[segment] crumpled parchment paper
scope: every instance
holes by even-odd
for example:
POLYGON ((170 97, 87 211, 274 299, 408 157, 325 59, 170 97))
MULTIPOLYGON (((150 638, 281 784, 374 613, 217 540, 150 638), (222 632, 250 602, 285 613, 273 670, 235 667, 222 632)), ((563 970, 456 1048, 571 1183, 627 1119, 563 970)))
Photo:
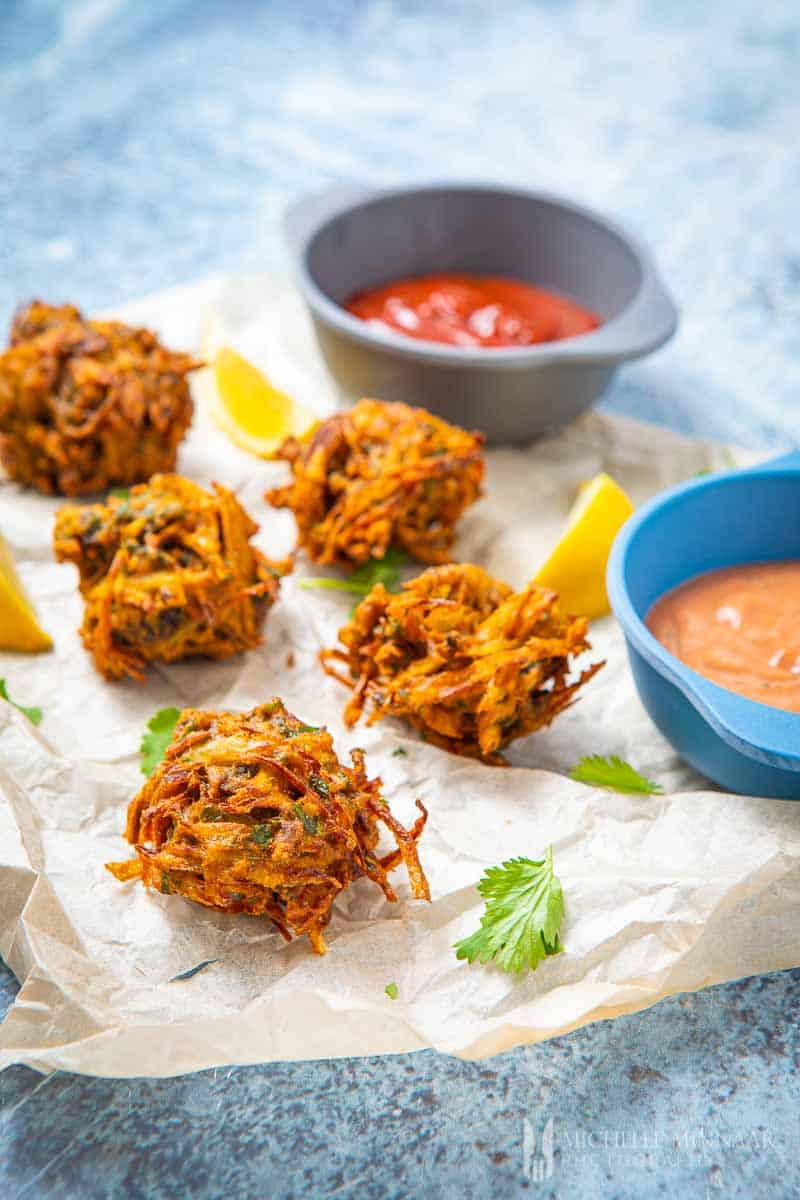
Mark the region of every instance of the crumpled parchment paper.
MULTIPOLYGON (((0 1033, 0 1062, 113 1076, 161 1076, 232 1063, 403 1052, 430 1046, 465 1057, 485 1056, 650 1005, 670 993, 800 964, 800 805, 720 794, 679 761, 647 719, 629 677, 621 633, 610 618, 593 625, 594 652, 608 664, 552 728, 513 746, 509 770, 462 760, 426 745, 395 721, 347 732, 340 719, 346 694, 316 665, 319 646, 332 644, 352 601, 336 593, 302 591, 290 577, 267 620, 263 647, 223 663, 193 661, 151 671, 146 684, 106 683, 96 675, 76 633, 82 615, 74 568, 53 563, 50 543, 55 502, 0 484, 0 525, 56 649, 46 656, 0 655, 0 671, 18 702, 41 705, 46 715, 39 729, 0 701, 0 952, 23 984, 0 1033), (276 694, 303 719, 329 725, 341 754, 360 744, 396 815, 408 822, 418 795, 431 812, 420 852, 434 902, 413 902, 400 870, 393 876, 401 902, 391 906, 368 880, 360 880, 337 901, 322 959, 300 938, 287 946, 268 923, 244 916, 227 916, 114 879, 103 866, 130 853, 121 837, 127 802, 139 785, 138 746, 145 722, 162 705, 247 708, 276 694), (522 979, 456 961, 452 944, 478 926, 482 905, 474 886, 485 868, 514 855, 540 856, 551 842, 565 897, 564 952, 522 979), (583 754, 620 754, 665 786, 665 796, 620 796, 573 783, 564 774, 583 754), (207 958, 219 961, 182 983, 171 978, 207 958), (398 1000, 383 992, 390 981, 398 986, 398 1000)), ((635 423, 592 414, 560 435, 527 449, 491 451, 486 496, 463 520, 457 558, 476 561, 515 585, 525 583, 560 530, 580 482, 607 468, 637 500, 726 459, 722 450, 635 423)), ((174 345, 197 349, 210 311, 217 329, 299 399, 324 413, 335 403, 298 299, 281 280, 255 278, 211 281, 161 294, 121 310, 119 316, 153 325, 174 345)), ((248 458, 216 431, 203 411, 204 379, 197 386, 200 409, 178 469, 206 484, 215 478, 233 488, 262 526, 257 541, 270 555, 282 556, 293 542, 293 519, 265 507, 261 493, 284 468, 248 458)), ((301 562, 297 574, 320 573, 301 562)))

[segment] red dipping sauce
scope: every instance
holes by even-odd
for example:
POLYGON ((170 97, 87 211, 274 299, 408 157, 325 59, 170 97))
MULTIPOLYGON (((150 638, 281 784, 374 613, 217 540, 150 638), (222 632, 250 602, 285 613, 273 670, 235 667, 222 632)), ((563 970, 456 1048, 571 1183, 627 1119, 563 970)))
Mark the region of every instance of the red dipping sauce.
POLYGON ((392 282, 357 293, 343 306, 352 314, 373 325, 417 339, 465 347, 521 347, 568 338, 591 331, 602 323, 596 314, 553 292, 519 281, 501 277, 460 274, 435 274, 392 282))

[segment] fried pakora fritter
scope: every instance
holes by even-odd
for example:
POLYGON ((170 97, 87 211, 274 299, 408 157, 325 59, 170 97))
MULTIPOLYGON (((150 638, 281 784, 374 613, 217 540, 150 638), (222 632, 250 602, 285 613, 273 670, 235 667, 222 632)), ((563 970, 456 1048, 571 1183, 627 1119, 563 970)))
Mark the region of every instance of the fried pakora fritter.
POLYGON ((576 692, 603 664, 588 666, 576 680, 569 682, 570 658, 589 648, 586 619, 561 616, 555 592, 532 585, 518 593, 477 566, 453 564, 429 569, 405 584, 400 594, 391 594, 379 583, 358 606, 349 622, 338 634, 344 649, 322 651, 322 662, 327 672, 355 690, 344 712, 349 726, 370 706, 369 724, 388 715, 403 717, 421 731, 426 740, 455 753, 498 764, 504 761, 499 752, 513 740, 547 725, 571 703, 576 692))
POLYGON ((135 486, 127 496, 111 494, 104 503, 65 506, 57 512, 53 544, 56 558, 77 565, 85 607, 81 636, 99 671, 109 679, 127 676, 142 680, 147 662, 169 662, 195 654, 221 659, 257 645, 265 613, 277 597, 280 577, 290 564, 270 562, 248 540, 258 529, 232 493, 215 483, 213 495, 178 475, 155 475, 148 484, 135 486))
POLYGON ((186 375, 201 364, 188 355, 170 351, 147 329, 130 327, 118 322, 85 320, 73 305, 54 307, 35 301, 17 315, 11 327, 10 348, 0 355, 0 459, 10 478, 48 494, 84 495, 147 479, 152 473, 174 469, 177 448, 191 421, 193 408, 186 375))
POLYGON ((386 873, 404 861, 415 898, 430 899, 428 886, 415 846, 428 816, 419 800, 420 817, 409 832, 392 815, 380 792, 381 779, 367 779, 362 750, 351 751, 352 768, 339 763, 329 732, 303 723, 275 699, 245 714, 183 710, 164 760, 129 805, 126 838, 135 847, 137 860, 107 865, 120 881, 139 877, 145 885, 222 911, 270 917, 286 940, 306 932, 316 953, 325 953, 324 931, 336 896, 362 874, 380 886, 389 901, 397 900, 386 873), (381 858, 376 855, 380 821, 392 832, 398 848, 381 858))
POLYGON ((294 477, 288 486, 270 490, 265 497, 273 506, 291 508, 298 524, 298 543, 315 563, 353 566, 372 558, 382 558, 391 544, 423 562, 446 562, 455 537, 454 527, 462 512, 479 497, 484 470, 481 433, 468 433, 422 410, 403 404, 364 399, 351 408, 324 419, 300 438, 289 437, 274 456, 290 463, 294 477))

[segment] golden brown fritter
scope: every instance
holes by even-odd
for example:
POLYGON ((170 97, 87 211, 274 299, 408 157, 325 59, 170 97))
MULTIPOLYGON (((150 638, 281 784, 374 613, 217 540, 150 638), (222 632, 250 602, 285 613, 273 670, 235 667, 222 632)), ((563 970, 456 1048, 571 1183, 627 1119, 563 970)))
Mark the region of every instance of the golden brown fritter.
POLYGON ((350 622, 338 634, 344 648, 322 652, 325 670, 355 691, 344 712, 348 725, 354 724, 368 704, 371 708, 369 724, 387 715, 403 717, 421 731, 426 740, 455 753, 502 764, 500 750, 514 740, 544 726, 569 705, 578 689, 604 664, 599 663, 585 669, 574 682, 569 683, 570 657, 588 649, 586 618, 563 617, 558 611, 556 593, 531 584, 519 594, 475 565, 452 565, 428 569, 405 585, 399 594, 391 594, 379 583, 357 607, 350 622), (337 669, 340 663, 347 669, 344 676, 337 669))
POLYGON ((380 793, 381 779, 367 779, 362 750, 352 751, 352 768, 339 763, 328 731, 304 724, 276 699, 245 714, 183 710, 164 760, 129 805, 126 838, 136 848, 137 860, 107 865, 118 879, 140 878, 145 885, 226 912, 269 916, 286 939, 306 932, 316 953, 325 953, 324 931, 336 896, 362 874, 377 882, 389 901, 397 900, 386 874, 403 860, 416 898, 430 899, 428 885, 418 859, 416 844, 428 816, 418 800, 421 815, 410 832, 395 820, 380 793), (381 858, 375 855, 380 821, 392 832, 398 848, 381 858))
POLYGON ((447 561, 455 536, 454 527, 462 512, 479 497, 484 470, 481 433, 468 433, 422 410, 403 404, 364 399, 351 408, 337 413, 316 425, 301 438, 289 437, 275 455, 292 465, 293 481, 287 486, 268 491, 265 498, 274 506, 291 508, 298 524, 298 542, 312 560, 321 564, 359 565, 371 557, 382 558, 391 544, 420 560, 433 563, 447 561))
POLYGON ((186 375, 201 364, 191 357, 165 349, 152 332, 117 322, 86 321, 73 305, 54 307, 35 301, 16 316, 11 329, 10 348, 0 356, 0 460, 11 478, 48 494, 75 496, 105 491, 111 485, 133 483, 174 467, 177 448, 192 420, 192 403, 186 375))
POLYGON ((78 568, 85 609, 81 635, 100 672, 111 680, 128 675, 142 680, 147 662, 169 662, 195 654, 221 659, 261 643, 260 630, 266 611, 278 596, 279 578, 290 565, 268 561, 248 540, 258 529, 231 492, 215 483, 213 495, 178 475, 155 475, 148 484, 135 486, 127 497, 110 495, 104 503, 65 506, 57 512, 53 547, 57 560, 73 562, 78 568))

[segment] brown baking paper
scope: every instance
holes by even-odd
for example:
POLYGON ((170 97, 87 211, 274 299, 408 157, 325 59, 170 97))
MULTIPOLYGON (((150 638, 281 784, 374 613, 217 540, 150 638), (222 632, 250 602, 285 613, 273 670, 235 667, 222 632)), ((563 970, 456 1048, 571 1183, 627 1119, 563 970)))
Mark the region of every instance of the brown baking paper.
MULTIPOLYGON (((482 1057, 653 1004, 672 993, 800 964, 800 805, 721 794, 681 763, 645 715, 632 686, 620 631, 610 617, 592 626, 593 653, 608 663, 552 728, 513 746, 507 770, 455 758, 420 741, 396 721, 347 732, 341 721, 345 691, 319 671, 317 655, 347 617, 350 597, 299 589, 298 577, 318 572, 301 563, 267 618, 263 647, 223 663, 192 661, 153 670, 145 684, 104 682, 95 673, 76 633, 82 615, 74 567, 53 563, 50 542, 55 501, 0 485, 0 525, 56 649, 42 656, 0 655, 0 672, 18 702, 41 705, 46 716, 37 730, 15 709, 0 701, 0 951, 21 982, 21 990, 0 1031, 0 1062, 113 1076, 162 1076, 232 1063, 404 1052, 431 1046, 464 1057, 482 1057), (146 721, 162 705, 246 708, 278 694, 303 720, 329 726, 341 755, 359 744, 397 816, 410 822, 416 795, 431 811, 420 854, 431 885, 432 903, 413 901, 400 870, 393 877, 401 901, 390 905, 368 880, 359 880, 335 903, 326 957, 316 957, 303 937, 288 946, 265 920, 219 914, 111 877, 103 865, 130 853, 121 837, 127 802, 139 786, 138 746, 146 721), (550 843, 565 895, 564 951, 521 979, 456 960, 452 944, 477 928, 482 906, 474 885, 485 868, 514 855, 541 856, 550 843), (665 786, 665 796, 621 796, 576 784, 565 773, 585 754, 619 754, 665 786), (171 979, 207 958, 218 960, 184 982, 171 979), (396 982, 396 1001, 383 990, 396 982)), ((520 586, 533 573, 561 529, 580 482, 606 468, 640 501, 666 485, 726 462, 722 450, 628 421, 593 413, 558 436, 527 449, 490 451, 486 497, 463 519, 457 554, 520 586)), ((197 349, 211 320, 213 339, 232 341, 302 402, 324 414, 334 402, 297 297, 280 280, 214 280, 150 298, 119 312, 123 318, 148 322, 175 346, 197 349)), ((257 544, 277 558, 293 544, 293 519, 264 505, 263 489, 283 477, 283 467, 248 458, 216 431, 204 409, 208 378, 197 379, 198 415, 178 466, 193 479, 231 486, 261 525, 257 544)))

